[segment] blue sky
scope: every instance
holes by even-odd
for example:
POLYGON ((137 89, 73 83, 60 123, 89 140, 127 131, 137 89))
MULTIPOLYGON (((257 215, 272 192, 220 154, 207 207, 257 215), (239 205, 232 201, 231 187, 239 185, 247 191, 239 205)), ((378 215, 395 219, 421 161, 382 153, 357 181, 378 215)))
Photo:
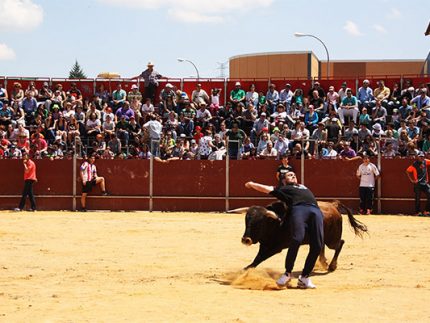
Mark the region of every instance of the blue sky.
POLYGON ((12 76, 66 77, 76 58, 89 78, 101 72, 117 72, 123 77, 137 76, 151 59, 156 64, 156 68, 161 74, 171 77, 185 77, 196 76, 191 64, 176 62, 178 57, 189 59, 197 65, 201 77, 217 77, 220 73, 217 62, 226 62, 232 56, 248 53, 280 51, 312 51, 321 59, 325 59, 325 51, 321 44, 311 38, 297 38, 292 35, 297 31, 316 35, 326 43, 332 60, 377 59, 425 59, 430 50, 430 36, 425 37, 424 32, 429 22, 430 0, 363 0, 359 1, 315 0, 302 1, 292 0, 73 0, 0 0, 0 75, 12 76))

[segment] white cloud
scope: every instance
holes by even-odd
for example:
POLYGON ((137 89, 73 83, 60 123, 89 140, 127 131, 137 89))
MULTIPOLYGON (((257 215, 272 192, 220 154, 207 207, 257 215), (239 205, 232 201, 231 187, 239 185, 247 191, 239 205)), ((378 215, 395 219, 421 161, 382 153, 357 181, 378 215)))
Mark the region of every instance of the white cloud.
POLYGON ((387 18, 394 19, 398 19, 402 17, 402 13, 396 8, 391 8, 389 12, 387 14, 387 18))
POLYGON ((363 35, 360 31, 358 27, 355 23, 351 21, 347 21, 343 28, 346 32, 353 36, 361 36, 363 35))
POLYGON ((0 60, 10 60, 15 59, 16 56, 14 50, 8 47, 6 44, 0 43, 0 60))
POLYGON ((147 9, 165 9, 168 15, 173 19, 181 22, 194 23, 219 23, 223 22, 225 16, 234 15, 256 9, 268 7, 275 1, 273 0, 180 0, 98 0, 99 2, 111 5, 134 8, 147 9))
POLYGON ((169 11, 169 16, 173 18, 174 20, 191 23, 219 23, 223 21, 223 18, 219 16, 210 16, 201 14, 197 12, 180 10, 171 10, 173 11, 169 11))
POLYGON ((376 24, 374 26, 373 24, 373 29, 378 32, 382 34, 386 34, 387 32, 387 30, 385 29, 386 28, 380 25, 376 24))
POLYGON ((9 29, 18 30, 30 30, 36 27, 42 23, 43 19, 43 10, 40 5, 35 4, 30 0, 0 0, 0 28, 3 30, 11 30, 9 29))

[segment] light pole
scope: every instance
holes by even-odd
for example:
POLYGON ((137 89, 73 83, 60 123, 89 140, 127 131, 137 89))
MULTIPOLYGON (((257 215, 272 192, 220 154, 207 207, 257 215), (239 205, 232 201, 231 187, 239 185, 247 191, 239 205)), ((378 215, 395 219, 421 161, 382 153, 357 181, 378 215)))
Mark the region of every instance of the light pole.
POLYGON ((178 62, 187 62, 193 65, 196 71, 197 75, 197 79, 201 78, 200 77, 199 74, 199 72, 196 66, 192 61, 185 59, 181 58, 177 58, 178 62))
POLYGON ((327 58, 327 78, 331 77, 330 76, 330 67, 329 63, 330 63, 329 57, 329 53, 327 48, 325 44, 322 40, 315 36, 311 34, 307 34, 298 32, 295 32, 294 35, 296 37, 311 37, 317 39, 324 47, 326 52, 327 58))

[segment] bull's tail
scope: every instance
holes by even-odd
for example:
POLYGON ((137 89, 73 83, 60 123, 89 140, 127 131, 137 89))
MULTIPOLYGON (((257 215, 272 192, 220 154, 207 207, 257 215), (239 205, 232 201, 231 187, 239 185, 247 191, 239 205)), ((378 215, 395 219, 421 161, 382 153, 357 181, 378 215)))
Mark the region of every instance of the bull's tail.
POLYGON ((350 208, 349 208, 339 201, 337 200, 333 203, 337 204, 337 208, 340 212, 344 211, 348 216, 349 222, 354 231, 355 235, 360 236, 358 237, 363 237, 363 234, 368 232, 368 229, 366 225, 360 221, 354 218, 353 214, 350 208))

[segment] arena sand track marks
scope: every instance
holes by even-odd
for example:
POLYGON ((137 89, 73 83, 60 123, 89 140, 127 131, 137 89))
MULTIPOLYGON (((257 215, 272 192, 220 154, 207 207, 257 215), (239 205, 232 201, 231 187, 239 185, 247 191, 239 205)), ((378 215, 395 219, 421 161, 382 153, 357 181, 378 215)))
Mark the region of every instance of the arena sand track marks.
MULTIPOLYGON (((244 247, 240 241, 244 228, 244 219, 242 215, 198 213, 119 213, 25 212, 21 213, 1 212, 0 220, 0 322, 115 322, 119 321, 172 322, 199 322, 203 321, 224 322, 283 322, 287 321, 314 322, 334 321, 351 322, 375 321, 392 322, 414 322, 430 321, 430 277, 429 258, 430 218, 380 216, 358 217, 369 226, 370 234, 363 239, 354 237, 345 218, 344 238, 346 242, 339 259, 338 269, 334 273, 326 274, 319 269, 312 279, 318 289, 301 291, 294 288, 273 291, 274 281, 282 272, 286 251, 273 257, 245 276, 242 270, 256 255, 258 246, 244 247)), ((303 265, 308 248, 304 245, 300 250, 294 273, 297 277, 303 265)), ((293 288, 297 284, 297 278, 292 281, 293 288)))

